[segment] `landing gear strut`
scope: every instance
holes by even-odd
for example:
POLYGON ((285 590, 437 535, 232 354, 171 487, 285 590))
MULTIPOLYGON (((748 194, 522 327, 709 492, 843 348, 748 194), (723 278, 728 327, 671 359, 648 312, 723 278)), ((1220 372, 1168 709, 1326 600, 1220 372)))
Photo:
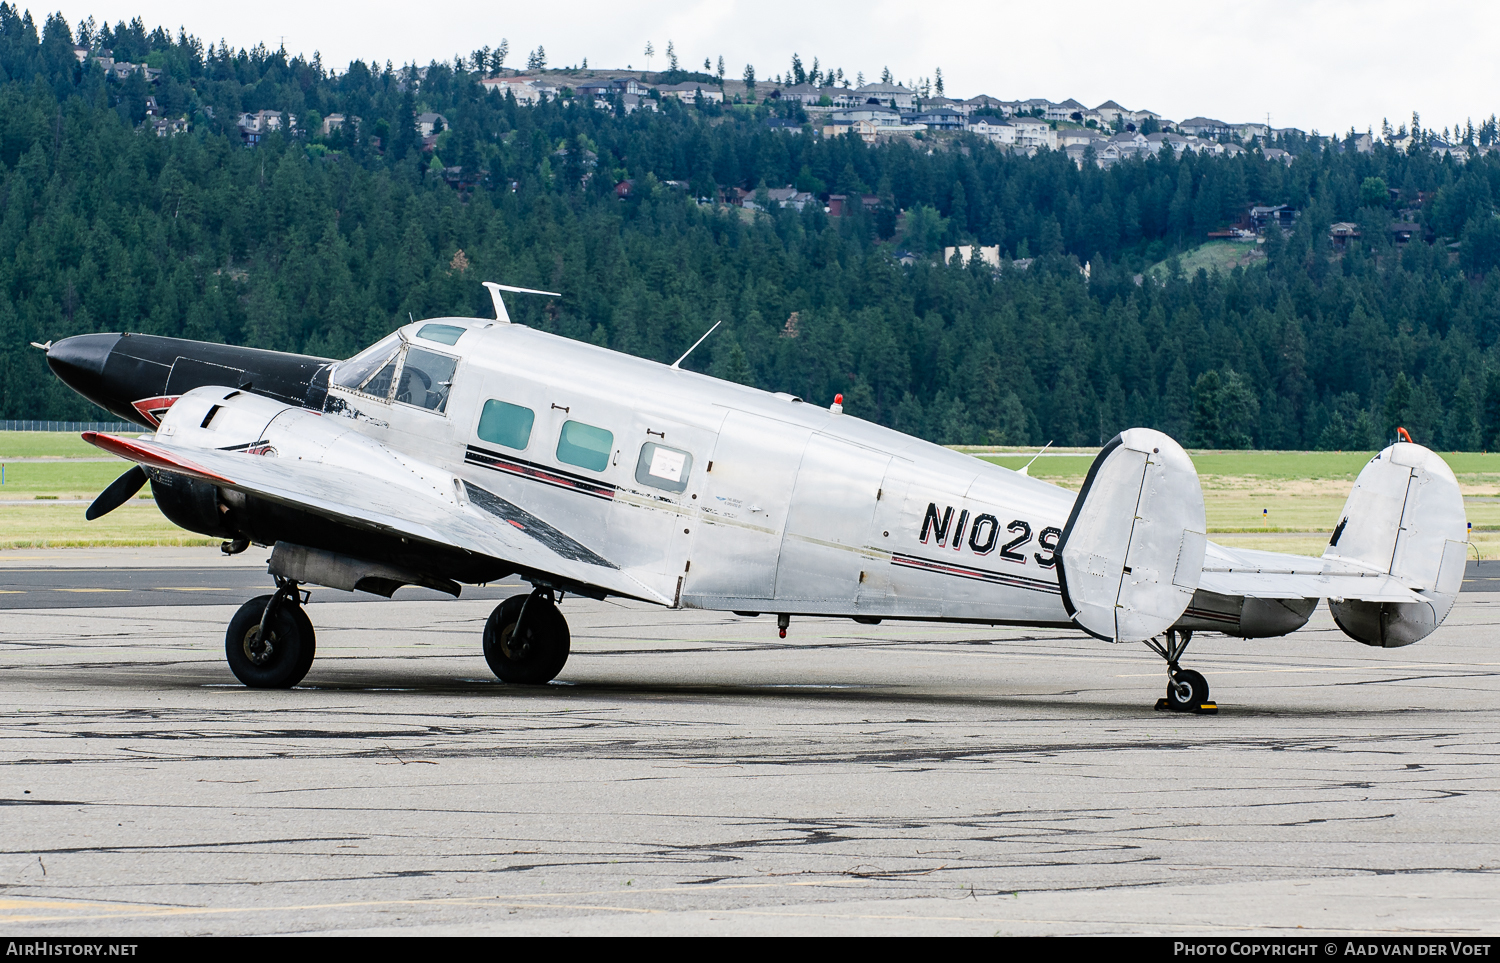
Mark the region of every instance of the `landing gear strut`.
POLYGON ((305 597, 295 580, 278 577, 276 594, 257 597, 245 603, 231 620, 226 635, 226 657, 231 671, 246 686, 254 688, 290 688, 300 682, 309 670, 315 655, 315 634, 311 622, 302 607, 305 597))
POLYGON ((538 586, 528 595, 512 596, 500 604, 487 620, 483 636, 483 651, 490 668, 501 681, 514 684, 542 685, 552 680, 562 669, 570 653, 570 633, 565 619, 557 607, 551 587, 538 586))
POLYGON ((1192 630, 1169 630, 1165 631, 1165 645, 1152 638, 1145 643, 1166 661, 1168 669, 1167 697, 1157 700, 1155 709, 1204 714, 1216 714, 1218 706, 1209 700, 1209 686, 1203 675, 1193 670, 1180 668, 1179 662, 1191 640, 1192 630))

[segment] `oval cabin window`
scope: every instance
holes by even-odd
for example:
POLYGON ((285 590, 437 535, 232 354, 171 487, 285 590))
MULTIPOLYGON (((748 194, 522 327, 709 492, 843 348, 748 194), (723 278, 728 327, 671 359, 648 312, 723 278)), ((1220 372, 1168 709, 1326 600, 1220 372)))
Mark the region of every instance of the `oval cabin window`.
POLYGON ((612 432, 576 421, 566 421, 562 428, 556 452, 559 461, 598 472, 606 469, 613 443, 612 432))
POLYGON ((480 440, 522 451, 527 448, 535 417, 532 409, 493 399, 486 402, 483 407, 477 431, 480 440))

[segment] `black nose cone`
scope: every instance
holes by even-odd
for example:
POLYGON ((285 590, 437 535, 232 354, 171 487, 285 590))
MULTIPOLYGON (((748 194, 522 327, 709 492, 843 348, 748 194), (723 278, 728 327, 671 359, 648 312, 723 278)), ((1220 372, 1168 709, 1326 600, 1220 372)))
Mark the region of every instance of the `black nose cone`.
POLYGON ((109 395, 104 376, 105 366, 111 352, 121 337, 118 333, 82 335, 66 338, 51 345, 47 351, 47 364, 59 378, 82 395, 97 402, 109 395))

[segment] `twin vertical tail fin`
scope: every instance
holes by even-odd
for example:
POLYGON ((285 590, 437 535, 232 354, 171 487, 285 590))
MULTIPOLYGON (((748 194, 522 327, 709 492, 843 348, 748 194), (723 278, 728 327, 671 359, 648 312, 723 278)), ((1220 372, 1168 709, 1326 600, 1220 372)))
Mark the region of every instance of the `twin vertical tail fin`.
POLYGON ((1329 605, 1335 621, 1348 636, 1366 645, 1390 648, 1411 644, 1431 633, 1446 618, 1461 587, 1468 548, 1466 522, 1461 492, 1453 472, 1442 458, 1425 447, 1402 441, 1381 451, 1361 470, 1322 558, 1393 576, 1420 596, 1421 602, 1388 602, 1330 599, 1329 605))
POLYGON ((1154 637, 1179 621, 1199 584, 1206 547, 1205 505, 1196 469, 1184 450, 1167 435, 1150 429, 1136 428, 1121 433, 1109 442, 1095 459, 1060 539, 1058 575, 1064 607, 1077 625, 1091 635, 1114 642, 1140 641, 1154 637))

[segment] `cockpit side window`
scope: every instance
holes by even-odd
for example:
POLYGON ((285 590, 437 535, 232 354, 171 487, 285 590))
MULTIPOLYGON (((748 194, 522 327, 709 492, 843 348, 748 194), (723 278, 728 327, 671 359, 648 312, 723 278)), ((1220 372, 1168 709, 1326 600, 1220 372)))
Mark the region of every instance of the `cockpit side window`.
POLYGON ((457 359, 452 357, 412 346, 407 349, 405 361, 401 369, 395 400, 440 413, 444 412, 454 376, 457 359))

